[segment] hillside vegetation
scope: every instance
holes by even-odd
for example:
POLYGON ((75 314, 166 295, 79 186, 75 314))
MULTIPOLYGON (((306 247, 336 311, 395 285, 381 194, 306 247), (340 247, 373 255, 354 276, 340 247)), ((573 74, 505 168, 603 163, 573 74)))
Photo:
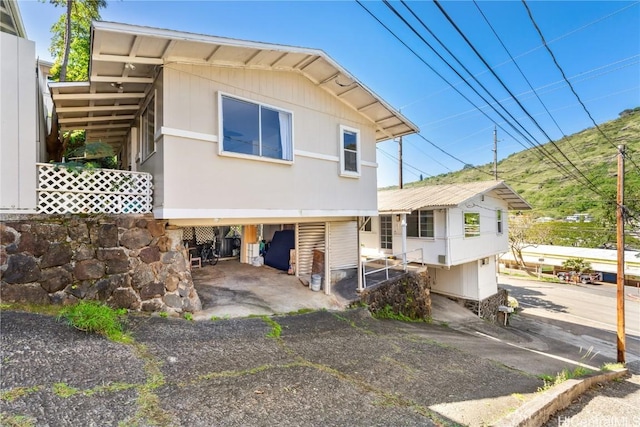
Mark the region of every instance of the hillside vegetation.
MULTIPOLYGON (((608 139, 603 136, 595 127, 584 130, 555 142, 556 147, 551 143, 544 144, 544 148, 552 156, 565 164, 571 170, 575 170, 559 152, 560 149, 598 189, 600 195, 564 172, 555 164, 541 154, 539 150, 533 148, 513 154, 498 163, 499 179, 503 180, 533 206, 533 217, 549 217, 560 219, 575 213, 589 213, 601 224, 611 224, 615 217, 616 180, 617 172, 617 145, 624 144, 631 159, 626 161, 625 186, 625 204, 631 208, 631 213, 637 215, 636 206, 640 206, 640 171, 636 165, 640 166, 640 107, 622 112, 619 118, 599 125, 608 139)), ((487 180, 492 179, 493 163, 466 168, 456 172, 440 175, 406 185, 406 187, 426 185, 487 180)))

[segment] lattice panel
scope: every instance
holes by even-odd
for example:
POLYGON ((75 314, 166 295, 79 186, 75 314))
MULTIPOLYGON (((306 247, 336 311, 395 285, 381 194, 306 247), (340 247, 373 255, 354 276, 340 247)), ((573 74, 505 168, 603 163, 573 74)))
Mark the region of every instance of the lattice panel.
POLYGON ((214 237, 214 231, 213 227, 194 227, 195 231, 196 243, 200 244, 204 243, 208 241, 213 241, 214 237))
POLYGON ((38 212, 44 213, 147 213, 152 211, 152 175, 144 173, 104 169, 79 170, 67 168, 63 166, 47 164, 37 164, 38 170, 38 212))

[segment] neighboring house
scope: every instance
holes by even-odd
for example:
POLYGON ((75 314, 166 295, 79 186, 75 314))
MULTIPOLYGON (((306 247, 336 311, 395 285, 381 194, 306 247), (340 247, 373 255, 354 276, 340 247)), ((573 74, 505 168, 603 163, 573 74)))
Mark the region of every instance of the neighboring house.
POLYGON ((35 43, 27 40, 17 1, 0 0, 0 51, 2 55, 0 62, 0 158, 0 213, 35 213, 37 204, 35 163, 46 159, 41 156, 43 151, 40 147, 40 140, 44 146, 42 135, 45 131, 44 112, 40 108, 42 104, 38 95, 42 91, 38 86, 39 78, 34 71, 38 72, 35 55, 35 43))
MULTIPOLYGON (((90 81, 49 83, 61 130, 86 129, 88 141, 102 141, 114 146, 123 169, 153 176, 153 216, 181 228, 242 225, 241 261, 248 262, 256 255, 257 229, 294 229, 298 276, 310 276, 315 248, 324 252, 324 277, 332 277, 337 271, 359 267, 358 218, 377 214, 376 143, 418 131, 417 127, 320 50, 253 42, 116 23, 94 22, 91 36, 90 81)), ((45 192, 40 182, 40 211, 54 212, 71 197, 67 192, 60 199, 54 190, 45 192)))
POLYGON ((532 208, 503 181, 478 182, 417 187, 407 189, 385 190, 378 192, 378 204, 379 216, 371 218, 362 229, 360 236, 363 254, 371 257, 394 255, 402 259, 405 252, 408 262, 423 262, 428 266, 434 292, 469 300, 480 301, 495 294, 497 290, 497 255, 508 251, 508 210, 527 210, 532 208))

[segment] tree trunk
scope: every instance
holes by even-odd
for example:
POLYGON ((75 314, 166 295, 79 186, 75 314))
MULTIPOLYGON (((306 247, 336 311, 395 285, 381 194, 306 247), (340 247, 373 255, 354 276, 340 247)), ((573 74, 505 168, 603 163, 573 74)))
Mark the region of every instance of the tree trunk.
POLYGON ((65 29, 64 42, 65 46, 60 71, 60 81, 66 81, 66 77, 68 61, 69 57, 71 40, 71 17, 73 4, 73 0, 67 0, 67 7, 65 25, 65 29))

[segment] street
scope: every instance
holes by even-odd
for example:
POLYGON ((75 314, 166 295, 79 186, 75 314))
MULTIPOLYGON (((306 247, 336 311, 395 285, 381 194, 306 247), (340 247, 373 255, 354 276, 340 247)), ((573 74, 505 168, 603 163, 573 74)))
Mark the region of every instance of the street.
MULTIPOLYGON (((617 344, 616 345, 617 311, 616 286, 607 284, 576 285, 564 283, 555 283, 507 275, 500 275, 499 280, 500 286, 508 290, 510 295, 517 299, 522 310, 516 315, 512 316, 511 325, 544 336, 553 337, 616 360, 617 344)), ((640 362, 640 295, 637 288, 626 286, 625 294, 626 362, 640 362)))

